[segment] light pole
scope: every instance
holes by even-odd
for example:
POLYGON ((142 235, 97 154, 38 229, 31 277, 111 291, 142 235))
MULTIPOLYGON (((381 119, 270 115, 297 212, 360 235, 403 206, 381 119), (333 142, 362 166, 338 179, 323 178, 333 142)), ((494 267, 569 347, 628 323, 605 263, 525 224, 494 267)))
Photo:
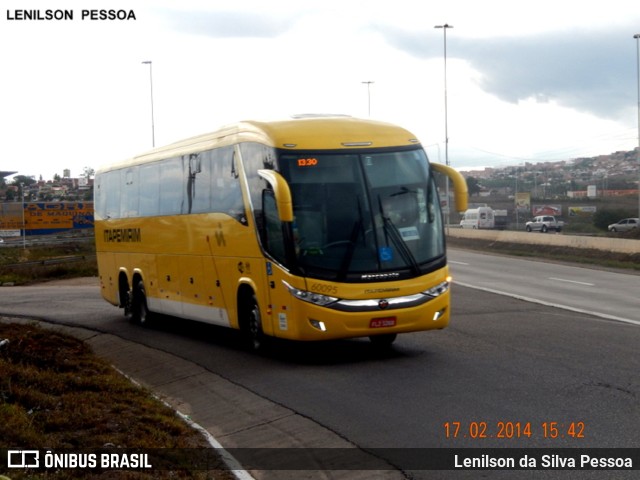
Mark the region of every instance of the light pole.
POLYGON ((371 114, 371 101, 370 88, 371 84, 376 83, 373 81, 363 81, 362 84, 366 84, 367 86, 368 106, 368 115, 370 118, 371 114))
POLYGON ((636 39, 637 61, 637 66, 638 100, 638 149, 637 153, 638 175, 638 191, 639 189, 638 198, 638 215, 640 218, 640 34, 635 34, 632 38, 636 39))
POLYGON ((143 61, 142 64, 149 64, 150 83, 151 105, 151 117, 152 139, 152 147, 155 147, 155 138, 154 115, 154 109, 153 92, 152 69, 152 61, 143 61))
POLYGON ((519 215, 518 194, 518 166, 516 166, 515 175, 515 202, 516 224, 516 229, 519 230, 519 215))
POLYGON ((449 165, 448 152, 448 112, 447 89, 447 29, 454 27, 451 25, 446 24, 442 25, 437 25, 433 28, 443 29, 444 37, 444 97, 445 119, 445 162, 447 166, 449 165))
POLYGON ((22 181, 20 184, 21 195, 22 199, 21 203, 22 217, 23 245, 23 249, 26 249, 26 228, 25 211, 24 188, 24 184, 22 181))
MULTIPOLYGON (((449 139, 448 136, 448 112, 447 89, 447 37, 446 33, 448 28, 453 28, 453 26, 446 23, 442 25, 437 25, 433 28, 443 29, 444 37, 444 99, 445 121, 445 164, 449 167, 448 146, 449 139)), ((445 187, 445 192, 447 200, 447 205, 446 222, 448 228, 449 222, 450 208, 449 179, 447 176, 445 187)))

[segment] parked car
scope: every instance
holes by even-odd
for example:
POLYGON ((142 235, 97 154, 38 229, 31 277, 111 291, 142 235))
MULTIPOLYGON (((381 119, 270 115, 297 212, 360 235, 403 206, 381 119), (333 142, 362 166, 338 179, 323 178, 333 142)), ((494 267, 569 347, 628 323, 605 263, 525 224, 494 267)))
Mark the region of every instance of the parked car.
POLYGON ((640 220, 637 218, 625 218, 616 223, 608 225, 608 230, 611 232, 625 232, 638 227, 640 223, 640 220))
POLYGON ((526 222, 525 228, 527 232, 538 231, 544 233, 550 230, 553 230, 557 232, 561 231, 564 225, 564 222, 556 219, 554 216, 545 215, 543 216, 537 216, 531 221, 526 222))

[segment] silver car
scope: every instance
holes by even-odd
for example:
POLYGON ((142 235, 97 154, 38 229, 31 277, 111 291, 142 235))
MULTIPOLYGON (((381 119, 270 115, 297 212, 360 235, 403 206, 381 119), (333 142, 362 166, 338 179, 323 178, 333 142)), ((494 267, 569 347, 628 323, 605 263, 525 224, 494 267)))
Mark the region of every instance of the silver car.
POLYGON ((608 230, 611 232, 625 232, 638 227, 640 224, 639 218, 626 218, 614 224, 608 225, 608 230))

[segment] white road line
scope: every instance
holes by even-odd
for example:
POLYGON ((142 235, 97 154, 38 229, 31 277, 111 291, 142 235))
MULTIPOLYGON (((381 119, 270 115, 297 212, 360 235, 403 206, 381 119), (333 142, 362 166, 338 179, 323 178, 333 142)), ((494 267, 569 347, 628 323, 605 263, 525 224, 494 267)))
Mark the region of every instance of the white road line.
POLYGON ((553 280, 557 281, 562 282, 577 284, 587 286, 595 286, 595 284, 577 281, 559 278, 551 277, 549 277, 549 280, 553 280))
POLYGON ((454 283, 462 286, 505 296, 529 302, 566 310, 589 315, 609 320, 636 325, 640 326, 640 321, 592 311, 573 307, 561 304, 558 304, 524 296, 478 286, 466 283, 467 282, 454 281, 454 283))

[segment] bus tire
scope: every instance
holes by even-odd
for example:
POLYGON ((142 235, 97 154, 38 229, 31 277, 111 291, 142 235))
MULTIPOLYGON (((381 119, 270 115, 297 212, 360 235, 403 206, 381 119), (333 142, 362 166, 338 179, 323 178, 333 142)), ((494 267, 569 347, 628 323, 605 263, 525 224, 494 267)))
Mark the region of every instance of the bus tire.
POLYGON ((263 331, 260 311, 258 303, 255 295, 252 295, 244 313, 245 318, 243 322, 244 326, 244 333, 249 349, 256 352, 264 349, 265 343, 265 336, 263 331))
POLYGON ((123 308, 125 319, 131 320, 132 316, 132 291, 129 287, 128 281, 125 275, 121 273, 118 280, 119 298, 119 307, 123 308))
POLYGON ((122 305, 124 312, 125 319, 131 321, 133 320, 132 305, 132 293, 130 289, 120 295, 125 299, 122 305))
POLYGON ((393 343, 397 338, 397 334, 393 333, 394 334, 386 334, 371 336, 369 338, 372 344, 376 348, 385 349, 390 348, 393 343))
POLYGON ((148 325, 151 317, 147 304, 146 293, 143 282, 140 279, 134 287, 132 295, 131 306, 131 320, 140 325, 148 325))

